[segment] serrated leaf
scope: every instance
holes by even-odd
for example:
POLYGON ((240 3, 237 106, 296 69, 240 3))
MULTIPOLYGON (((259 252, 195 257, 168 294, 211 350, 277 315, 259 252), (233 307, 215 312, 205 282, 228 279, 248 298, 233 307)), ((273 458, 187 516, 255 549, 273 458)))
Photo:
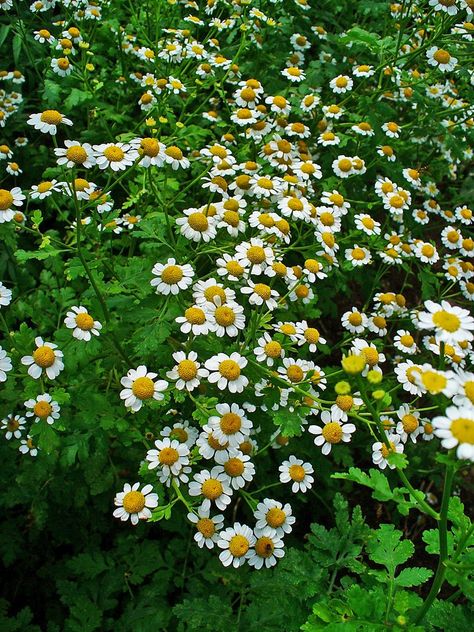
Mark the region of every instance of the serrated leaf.
POLYGON ((394 576, 396 567, 406 562, 410 558, 414 551, 414 546, 412 542, 408 540, 401 540, 403 534, 400 530, 395 530, 394 526, 390 524, 382 524, 369 540, 367 544, 367 549, 370 559, 376 563, 385 566, 389 572, 390 576, 394 576))
POLYGON ((403 569, 395 579, 395 584, 399 586, 405 587, 409 587, 421 585, 425 582, 433 575, 433 571, 424 567, 411 567, 403 569))

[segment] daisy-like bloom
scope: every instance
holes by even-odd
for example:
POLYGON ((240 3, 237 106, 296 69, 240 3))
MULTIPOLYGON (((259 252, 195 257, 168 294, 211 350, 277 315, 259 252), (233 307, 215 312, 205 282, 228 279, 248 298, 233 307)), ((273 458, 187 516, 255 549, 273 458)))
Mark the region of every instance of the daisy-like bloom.
POLYGON ((294 66, 290 66, 281 71, 281 74, 290 81, 294 83, 298 83, 304 80, 305 76, 304 71, 299 68, 294 66))
POLYGON ((51 67, 54 73, 62 77, 68 76, 73 71, 73 66, 67 57, 63 57, 59 58, 53 58, 51 61, 51 67))
POLYGON ((411 355, 415 354, 418 350, 416 343, 412 335, 409 331, 405 330, 398 330, 394 338, 394 346, 400 351, 407 354, 411 355))
POLYGON ((36 185, 32 185, 31 190, 31 199, 37 199, 41 200, 46 198, 53 194, 53 192, 61 192, 64 183, 59 183, 56 179, 51 181, 44 181, 36 185))
POLYGON ((434 434, 441 439, 442 446, 447 449, 451 449, 457 446, 456 454, 459 459, 467 459, 474 462, 474 406, 449 406, 446 410, 445 414, 435 417, 432 421, 432 425, 434 430, 434 434))
MULTIPOLYGON (((299 358, 296 359, 288 357, 283 359, 283 366, 278 367, 278 372, 280 376, 291 384, 299 383, 304 381, 309 367, 308 362, 299 358)), ((295 327, 296 335, 296 339, 298 339, 298 331, 295 327)))
POLYGON ((26 422, 25 418, 14 414, 11 414, 4 418, 1 422, 0 430, 5 432, 5 437, 8 441, 13 437, 17 439, 21 438, 22 432, 24 431, 26 422))
MULTIPOLYGON (((25 198, 19 187, 15 187, 10 190, 0 188, 0 223, 10 222, 14 217, 17 210, 15 207, 21 207, 25 198)), ((2 305, 1 298, 3 292, 0 291, 0 305, 2 305)))
POLYGON ((442 300, 440 304, 427 299, 424 304, 427 311, 421 312, 417 314, 418 320, 418 328, 423 329, 435 330, 436 341, 451 344, 455 344, 465 340, 469 341, 473 340, 474 318, 470 315, 469 311, 452 305, 447 300, 442 300))
POLYGON ((391 433, 386 436, 390 445, 390 449, 383 441, 378 441, 372 445, 372 462, 382 470, 383 470, 388 466, 392 471, 396 467, 393 463, 389 463, 388 459, 390 455, 395 453, 400 454, 405 450, 400 435, 391 433))
POLYGON ((313 486, 314 478, 311 474, 315 473, 312 465, 300 459, 297 459, 294 455, 290 455, 288 460, 282 463, 279 468, 280 474, 280 481, 284 483, 292 483, 292 492, 296 493, 300 491, 304 493, 313 486))
POLYGON ((251 280, 247 280, 248 285, 242 287, 240 291, 244 294, 249 295, 249 304, 259 306, 264 304, 269 311, 275 310, 278 306, 277 300, 279 297, 279 293, 268 285, 263 283, 255 283, 251 280))
POLYGON ((7 162, 6 172, 10 174, 10 175, 17 176, 23 173, 23 171, 16 162, 7 162))
POLYGON ((189 485, 189 496, 203 496, 204 500, 201 507, 205 510, 209 510, 212 502, 214 502, 217 508, 223 511, 231 503, 232 490, 229 484, 229 479, 220 466, 214 466, 211 471, 203 470, 195 475, 189 485))
POLYGON ((317 142, 324 147, 329 146, 336 146, 340 144, 340 138, 334 132, 330 130, 326 130, 319 135, 317 142))
POLYGON ((395 367, 395 372, 398 382, 402 385, 403 389, 413 395, 419 396, 424 392, 420 385, 418 379, 421 374, 421 365, 415 364, 410 359, 405 362, 402 362, 395 367))
POLYGON ((42 337, 35 337, 36 348, 32 356, 23 356, 21 359, 22 364, 29 367, 28 374, 35 379, 40 378, 44 371, 49 379, 54 380, 63 369, 64 365, 62 361, 63 353, 59 350, 55 344, 43 341, 42 337))
POLYGON ((344 442, 350 442, 352 435, 356 429, 355 425, 351 423, 343 423, 338 420, 334 420, 331 415, 330 411, 323 411, 321 414, 321 420, 324 426, 313 425, 309 426, 308 431, 312 434, 316 435, 314 441, 315 445, 322 447, 322 454, 327 455, 331 452, 332 445, 344 442))
POLYGON ((408 404, 402 404, 397 412, 397 416, 400 421, 397 424, 396 429, 396 433, 400 435, 403 443, 405 443, 409 437, 413 443, 416 443, 417 436, 423 432, 423 427, 420 422, 420 413, 417 411, 412 411, 408 404))
POLYGON ((46 110, 41 113, 30 114, 27 123, 43 133, 54 135, 57 133, 57 127, 61 124, 72 126, 73 125, 72 121, 56 110, 46 110))
POLYGON ((165 149, 164 154, 165 163, 170 165, 173 170, 177 170, 180 168, 187 169, 190 165, 189 159, 184 156, 182 150, 176 146, 170 146, 165 149))
POLYGON ((0 346, 0 382, 5 382, 7 379, 7 372, 12 370, 12 366, 10 358, 5 350, 0 346))
POLYGON ((256 569, 260 569, 264 566, 267 568, 273 567, 280 558, 284 557, 284 544, 282 538, 275 535, 271 536, 263 535, 257 528, 254 532, 256 540, 252 554, 248 560, 248 564, 256 569))
POLYGON ((167 426, 160 431, 161 438, 169 438, 172 440, 177 440, 179 443, 183 443, 187 445, 190 450, 193 447, 199 434, 197 429, 190 425, 189 421, 185 421, 181 422, 176 422, 171 426, 167 426))
POLYGON ((262 502, 258 503, 254 516, 256 520, 256 529, 263 535, 271 537, 273 536, 282 537, 292 531, 292 526, 297 519, 292 515, 292 507, 287 502, 283 507, 282 503, 276 500, 265 498, 262 502))
POLYGON ((105 143, 107 144, 94 145, 93 148, 95 160, 99 169, 104 170, 110 167, 114 172, 124 170, 128 167, 131 166, 138 157, 138 152, 135 147, 129 144, 121 143, 105 143))
POLYGON ((390 121, 388 122, 387 122, 382 125, 382 129, 388 137, 393 138, 399 138, 401 130, 400 126, 395 122, 391 121, 390 121))
POLYGON ((60 417, 59 410, 60 412, 60 407, 58 403, 52 399, 52 397, 48 394, 37 395, 36 399, 30 399, 23 403, 28 410, 26 414, 27 417, 35 416, 34 422, 46 421, 45 422, 51 425, 60 417))
POLYGON ((197 352, 191 351, 187 354, 181 351, 173 353, 173 358, 177 363, 172 370, 166 373, 168 379, 175 381, 175 387, 179 390, 185 389, 190 392, 199 386, 201 378, 206 378, 209 373, 207 369, 203 368, 197 360, 197 352))
POLYGON ((272 339, 269 333, 265 332, 262 337, 259 338, 257 342, 259 346, 254 348, 254 353, 258 362, 265 362, 267 366, 273 366, 276 360, 284 357, 285 352, 282 346, 279 342, 272 339))
POLYGON ((456 66, 458 62, 458 59, 451 55, 447 50, 436 47, 438 46, 430 47, 426 53, 428 64, 433 66, 443 72, 449 72, 453 70, 456 66))
POLYGON ((191 512, 187 514, 188 520, 194 524, 196 528, 196 532, 194 535, 194 539, 200 548, 207 547, 208 549, 212 549, 219 539, 224 520, 224 516, 220 514, 211 517, 209 509, 205 510, 201 507, 199 507, 196 514, 191 512))
POLYGON ((459 9, 455 0, 429 0, 429 5, 434 8, 435 11, 441 11, 446 13, 449 15, 455 15, 458 13, 459 9))
POLYGON ((304 320, 296 324, 297 330, 298 341, 298 345, 301 346, 308 343, 310 353, 316 353, 318 344, 325 344, 326 340, 319 333, 318 329, 309 326, 306 320, 304 320))
POLYGON ((250 460, 250 455, 244 454, 239 450, 231 447, 228 451, 217 452, 215 456, 216 462, 223 467, 222 469, 228 477, 231 486, 235 491, 244 487, 255 477, 255 466, 250 460))
POLYGON ((190 240, 197 242, 201 241, 208 242, 216 237, 216 228, 214 218, 209 216, 195 208, 190 208, 183 211, 184 217, 176 218, 176 223, 180 228, 180 233, 190 240))
POLYGON ((381 231, 381 224, 373 219, 370 215, 366 214, 355 214, 354 217, 356 227, 361 230, 368 235, 379 235, 381 231))
POLYGON ((67 328, 73 329, 73 337, 79 340, 87 341, 91 340, 92 335, 99 336, 102 325, 99 321, 95 321, 84 306, 73 306, 70 311, 68 311, 64 322, 67 328))
POLYGON ((237 568, 243 565, 245 561, 253 557, 254 551, 252 547, 255 545, 256 539, 251 529, 247 526, 236 522, 233 527, 230 527, 220 532, 220 537, 217 543, 218 547, 224 550, 219 555, 220 560, 224 566, 232 566, 237 568))
POLYGON ((435 369, 430 363, 426 363, 419 366, 419 371, 414 374, 415 381, 423 393, 427 392, 433 395, 443 394, 447 397, 451 397, 457 392, 457 385, 453 371, 442 371, 435 369))
POLYGON ((124 483, 123 491, 116 494, 114 502, 117 508, 113 511, 113 516, 123 521, 130 520, 133 525, 138 524, 139 520, 148 520, 152 515, 151 509, 158 507, 158 494, 152 492, 153 486, 148 484, 144 486, 140 492, 140 483, 136 482, 132 487, 129 483, 124 483))
POLYGON ((372 127, 368 122, 363 121, 359 123, 352 126, 351 127, 352 130, 356 133, 363 136, 373 136, 375 133, 372 127))
POLYGON ((150 284, 156 288, 156 294, 170 295, 168 294, 176 295, 182 290, 187 289, 192 283, 192 279, 194 276, 194 270, 190 264, 181 265, 177 264, 175 258, 169 258, 165 264, 160 263, 156 263, 152 269, 152 273, 156 278, 152 279, 150 284))
POLYGON ((271 111, 282 116, 287 116, 291 110, 291 106, 285 97, 278 95, 276 96, 269 96, 265 99, 265 103, 270 106, 271 111))
POLYGON ((474 406, 474 373, 462 371, 458 371, 456 374, 456 379, 458 383, 458 391, 453 400, 455 405, 460 406, 466 406, 464 405, 474 406))
POLYGON ((238 448, 241 443, 247 438, 252 428, 252 422, 247 418, 244 410, 235 403, 230 404, 217 404, 216 409, 219 415, 210 417, 207 423, 213 435, 221 445, 229 445, 230 448, 238 448))
POLYGON ((180 479, 184 482, 188 481, 187 475, 190 471, 188 467, 190 450, 186 443, 179 442, 178 440, 167 437, 160 440, 156 440, 154 444, 156 449, 147 450, 146 459, 149 463, 149 469, 159 468, 159 480, 169 486, 172 479, 180 479))
POLYGON ((120 398, 124 400, 125 406, 135 412, 139 411, 144 401, 151 399, 155 399, 159 401, 164 399, 163 391, 167 389, 169 383, 164 380, 153 381, 157 377, 157 373, 148 372, 146 365, 141 365, 135 369, 130 369, 125 376, 121 378, 121 384, 124 388, 120 391, 120 398))
POLYGON ((219 454, 223 454, 222 458, 229 453, 230 448, 228 442, 222 446, 215 436, 211 428, 207 425, 205 425, 196 442, 199 453, 204 458, 208 460, 215 458, 219 454))
POLYGON ((418 258, 424 263, 428 263, 432 264, 436 263, 439 259, 439 255, 437 251, 435 246, 428 242, 424 242, 421 240, 417 240, 415 244, 414 251, 414 255, 418 258))
POLYGON ((362 354, 365 358, 367 365, 372 369, 378 367, 378 364, 385 362, 386 359, 384 354, 378 351, 374 343, 368 343, 362 339, 356 338, 352 343, 352 351, 357 354, 362 354))
POLYGON ((210 372, 208 380, 211 384, 215 383, 220 390, 228 389, 231 393, 241 393, 248 384, 248 378, 242 375, 242 369, 245 368, 248 362, 245 357, 236 352, 234 352, 229 355, 222 353, 213 356, 205 362, 205 366, 210 372))
POLYGON ((216 260, 217 272, 218 276, 224 276, 231 281, 237 281, 241 278, 246 276, 246 271, 244 267, 238 262, 236 258, 228 254, 223 254, 222 257, 216 260))
POLYGON ((57 164, 60 165, 64 165, 68 168, 71 168, 75 166, 81 166, 85 168, 90 168, 96 164, 93 148, 90 144, 72 140, 65 140, 64 142, 65 148, 55 148, 53 153, 58 157, 57 164))
POLYGON ((330 81, 329 86, 333 92, 337 94, 341 93, 341 94, 352 90, 353 84, 353 80, 349 76, 343 75, 339 75, 330 81))
POLYGON ((166 146, 154 138, 144 137, 146 138, 138 138, 133 141, 133 143, 137 148, 138 154, 141 158, 138 164, 142 167, 149 168, 151 165, 161 167, 165 161, 165 154, 166 146))
POLYGON ((320 103, 320 97, 316 94, 308 94, 303 97, 300 103, 300 109, 304 112, 310 112, 316 108, 320 103))
POLYGON ((369 264, 373 261, 371 255, 369 248, 361 247, 356 244, 353 247, 345 250, 345 256, 346 260, 350 261, 353 267, 358 267, 369 264))
POLYGON ((375 74, 375 69, 371 66, 369 65, 364 64, 354 67, 353 72, 354 76, 359 77, 368 77, 373 76, 374 72, 375 74))
POLYGON ((332 161, 332 170, 338 177, 343 178, 347 178, 355 173, 354 169, 353 160, 352 158, 343 155, 339 155, 336 160, 332 161))
POLYGON ((28 434, 26 439, 21 439, 21 444, 19 448, 20 453, 24 454, 28 454, 32 457, 36 457, 38 453, 39 448, 34 444, 31 436, 28 434))
POLYGON ((337 120, 338 119, 343 115, 344 111, 341 107, 335 104, 332 104, 328 106, 323 106, 322 110, 325 117, 329 119, 333 119, 337 120))
POLYGON ((175 321, 181 325, 180 331, 186 334, 192 333, 194 335, 204 335, 209 332, 210 324, 208 313, 199 306, 194 305, 186 309, 184 316, 177 317, 175 321))
POLYGON ((213 332, 219 337, 226 335, 233 337, 238 336, 239 330, 243 330, 245 326, 245 320, 244 307, 235 302, 231 301, 222 304, 219 295, 214 298, 215 305, 211 304, 207 307, 207 316, 209 320, 209 330, 213 332))

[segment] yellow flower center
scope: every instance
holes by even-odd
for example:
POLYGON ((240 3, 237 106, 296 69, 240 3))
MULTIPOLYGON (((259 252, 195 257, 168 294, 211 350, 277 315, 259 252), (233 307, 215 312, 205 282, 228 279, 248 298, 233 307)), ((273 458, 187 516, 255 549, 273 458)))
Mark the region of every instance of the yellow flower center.
POLYGON ((307 328, 304 332, 304 336, 305 340, 312 344, 316 344, 319 340, 320 336, 319 331, 315 328, 307 328))
POLYGON ((240 221, 240 217, 237 211, 229 210, 223 214, 223 220, 229 225, 233 227, 238 227, 240 221))
POLYGON ((123 150, 119 147, 115 145, 106 148, 103 153, 106 158, 111 162, 119 162, 123 159, 125 155, 123 150))
POLYGON ((231 260, 226 263, 226 268, 229 273, 233 276, 238 277, 242 275, 244 271, 244 268, 236 261, 235 260, 231 260))
POLYGON ((300 465, 295 464, 290 466, 289 470, 289 474, 290 478, 294 481, 299 482, 303 481, 306 475, 304 468, 300 465))
POLYGON ((228 460, 224 465, 224 469, 227 474, 232 477, 237 477, 241 475, 244 471, 244 464, 242 460, 237 457, 233 457, 228 460))
POLYGON ((391 453, 395 452, 395 447, 393 443, 392 442, 388 442, 390 443, 390 448, 388 448, 385 444, 385 443, 382 444, 381 451, 382 457, 386 459, 391 453))
POLYGON ((370 131, 372 130, 372 126, 368 123, 366 122, 362 122, 358 124, 358 127, 363 131, 370 131))
POLYGON ((421 380, 427 391, 433 394, 437 394, 443 391, 447 384, 447 380, 446 377, 433 371, 424 371, 421 376, 421 380))
POLYGON ((330 232, 324 232, 322 233, 321 234, 322 240, 326 246, 330 247, 328 248, 333 248, 335 244, 335 240, 334 235, 330 232))
POLYGON ((156 157, 159 152, 159 144, 157 140, 152 138, 144 138, 141 140, 139 152, 141 155, 145 155, 149 157, 156 157))
POLYGON ((375 366, 378 363, 379 359, 379 355, 376 349, 372 347, 367 347, 361 350, 366 360, 367 364, 371 367, 375 366))
POLYGON ((448 51, 447 51, 443 49, 439 49, 434 53, 433 58, 440 64, 448 64, 451 58, 451 56, 448 51))
POLYGON ((242 425, 242 421, 240 416, 234 413, 230 412, 223 415, 220 420, 220 426, 222 431, 227 435, 234 434, 240 430, 242 425))
POLYGON ((55 355, 53 350, 48 346, 40 346, 34 351, 33 356, 35 363, 42 368, 46 368, 50 367, 54 364, 55 360, 55 355))
POLYGON ((205 232, 208 228, 209 225, 207 217, 201 212, 197 212, 189 215, 188 219, 188 223, 190 227, 196 231, 201 232, 205 232))
POLYGON ((456 331, 460 328, 461 322, 459 318, 454 314, 448 312, 444 310, 439 310, 433 314, 432 319, 434 324, 438 327, 444 330, 452 333, 456 331))
POLYGON ((187 359, 179 362, 177 369, 180 378, 185 381, 189 381, 194 379, 196 377, 198 369, 195 362, 187 359))
POLYGON ((241 373, 241 369, 237 362, 230 359, 222 361, 219 365, 219 370, 220 374, 225 378, 230 381, 234 381, 238 379, 241 373))
POLYGON ((354 326, 358 326, 361 325, 362 321, 362 315, 358 312, 353 312, 349 315, 348 319, 349 323, 354 326))
POLYGON ((9 209, 13 203, 14 201, 13 195, 9 191, 4 189, 0 189, 0 211, 5 211, 9 209))
POLYGON ((422 255, 429 258, 433 256, 435 252, 435 248, 430 244, 424 244, 421 249, 421 251, 422 255))
POLYGON ((352 250, 351 255, 353 259, 361 261, 362 260, 365 258, 365 253, 363 249, 358 247, 357 247, 352 250))
POLYGON ((400 343, 404 346, 410 348, 414 343, 414 338, 409 334, 405 334, 400 337, 400 343))
POLYGON ((185 310, 185 317, 188 322, 192 324, 196 324, 201 325, 205 322, 206 318, 204 311, 202 309, 195 307, 191 307, 185 310))
POLYGON ((267 513, 265 517, 266 521, 271 528, 276 528, 280 527, 284 524, 286 519, 286 515, 284 511, 277 507, 272 507, 267 513))
POLYGON ((175 448, 167 447, 162 449, 159 453, 159 461, 161 465, 171 466, 176 463, 179 459, 179 453, 175 448))
POLYGON ((216 322, 220 325, 226 327, 231 325, 235 322, 236 318, 235 312, 231 308, 224 305, 224 306, 217 307, 214 314, 216 322))
POLYGON ((36 416, 37 416, 42 419, 44 419, 48 417, 51 413, 53 409, 51 405, 46 401, 39 401, 35 403, 33 410, 36 416))
POLYGON ((170 438, 178 440, 180 443, 184 443, 188 440, 188 435, 187 431, 180 427, 174 427, 171 433, 170 434, 170 438))
POLYGON ((132 391, 135 396, 141 400, 144 400, 152 398, 154 394, 154 383, 152 379, 148 377, 140 377, 133 381, 132 387, 132 391))
POLYGON ((215 285, 207 288, 204 292, 204 296, 208 302, 214 302, 214 297, 219 297, 222 303, 226 303, 226 295, 224 289, 219 286, 215 285))
POLYGON ((402 417, 402 423, 404 431, 408 433, 412 433, 413 432, 418 428, 419 424, 418 420, 415 415, 411 414, 407 414, 402 417))
POLYGON ((272 555, 275 547, 273 542, 270 537, 262 536, 257 541, 255 545, 255 551, 259 557, 268 558, 272 555))
POLYGON ((52 125, 56 125, 60 124, 63 118, 62 114, 55 110, 47 110, 41 113, 40 119, 42 123, 43 122, 52 125))
POLYGON ((336 403, 339 408, 344 411, 348 411, 352 408, 354 401, 352 396, 350 395, 338 395, 336 399, 336 403))
POLYGON ((390 199, 390 206, 391 206, 398 209, 403 207, 405 201, 402 196, 398 195, 393 195, 390 199))
POLYGON ((144 509, 145 505, 145 496, 141 492, 137 491, 131 491, 126 493, 123 499, 123 506, 125 510, 130 514, 134 514, 138 513, 144 509))
POLYGON ((467 418, 456 418, 451 423, 450 429, 454 437, 461 443, 474 444, 474 420, 467 418))
POLYGON ((76 324, 80 329, 86 331, 90 331, 94 326, 94 321, 92 317, 87 313, 79 313, 75 318, 76 324))
POLYGON ((196 526, 197 530, 204 535, 205 538, 210 538, 214 535, 215 531, 215 526, 213 521, 209 518, 202 518, 198 520, 196 526))
POLYGON ((165 283, 169 285, 177 284, 182 280, 183 276, 183 271, 179 266, 175 265, 169 265, 162 270, 161 276, 161 280, 165 283))
POLYGON ((304 373, 302 368, 296 364, 292 365, 290 365, 287 369, 286 374, 287 372, 287 376, 292 383, 294 383, 302 381, 304 377, 304 373))
POLYGON ((204 496, 210 500, 216 500, 220 496, 221 496, 223 492, 223 488, 221 483, 219 480, 212 478, 208 478, 202 485, 201 491, 204 496))
POLYGON ((325 440, 329 443, 334 444, 339 443, 342 439, 343 433, 342 428, 340 424, 336 422, 332 422, 325 424, 322 430, 322 434, 325 440))
POLYGON ((268 301, 271 297, 271 289, 268 285, 261 283, 257 283, 254 287, 254 292, 263 299, 268 301))
POLYGON ((9 419, 7 423, 7 429, 12 432, 13 432, 19 428, 20 424, 17 418, 13 417, 9 419))
POLYGON ((252 264, 259 264, 265 261, 265 252, 263 247, 259 246, 251 246, 247 251, 247 257, 252 264))
POLYGON ((231 538, 229 545, 229 550, 234 557, 237 558, 243 557, 249 549, 249 541, 244 536, 240 535, 236 535, 231 538))

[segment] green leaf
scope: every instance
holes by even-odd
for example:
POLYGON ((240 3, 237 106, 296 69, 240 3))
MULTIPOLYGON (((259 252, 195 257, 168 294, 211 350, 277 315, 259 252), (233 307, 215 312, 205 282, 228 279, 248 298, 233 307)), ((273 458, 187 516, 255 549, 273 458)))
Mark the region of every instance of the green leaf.
POLYGON ((391 577, 393 577, 397 566, 405 563, 413 554, 414 550, 414 546, 412 542, 408 540, 401 540, 403 534, 401 531, 395 530, 394 526, 390 524, 382 524, 369 540, 367 544, 367 551, 371 560, 386 567, 391 577))
POLYGON ((17 67, 19 66, 20 54, 21 54, 22 44, 23 44, 21 35, 17 33, 17 34, 14 35, 12 45, 13 53, 13 57, 16 68, 17 67))
POLYGON ((429 579, 433 575, 433 571, 424 567, 412 567, 403 569, 395 579, 395 584, 399 586, 405 587, 409 587, 421 585, 429 579))

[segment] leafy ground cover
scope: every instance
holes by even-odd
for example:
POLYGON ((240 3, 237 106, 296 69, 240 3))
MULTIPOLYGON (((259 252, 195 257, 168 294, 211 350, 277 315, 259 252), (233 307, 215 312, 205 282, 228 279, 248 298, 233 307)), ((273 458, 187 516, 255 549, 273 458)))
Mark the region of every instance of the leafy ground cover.
POLYGON ((319 2, 296 0, 121 1, 117 0, 0 0, 0 282, 1 555, 5 579, 0 607, 1 631, 38 632, 275 630, 295 631, 468 630, 472 619, 474 546, 472 464, 474 460, 473 259, 474 5, 470 0, 319 2))

